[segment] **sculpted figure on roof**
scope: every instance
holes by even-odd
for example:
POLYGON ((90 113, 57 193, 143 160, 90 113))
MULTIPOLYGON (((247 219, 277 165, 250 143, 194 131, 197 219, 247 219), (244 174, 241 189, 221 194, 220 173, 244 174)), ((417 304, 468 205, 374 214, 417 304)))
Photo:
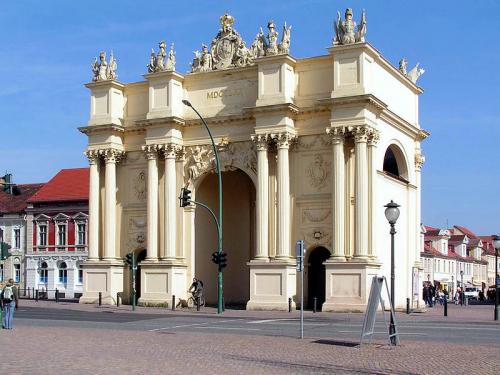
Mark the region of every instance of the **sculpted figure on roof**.
POLYGON ((226 12, 220 19, 220 28, 216 36, 212 41, 209 50, 207 46, 203 45, 202 52, 195 51, 195 56, 191 64, 191 72, 205 72, 213 70, 221 70, 236 67, 242 67, 253 65, 255 58, 271 55, 282 54, 288 54, 290 46, 290 37, 291 27, 284 26, 282 40, 278 45, 278 34, 272 21, 268 23, 269 32, 266 38, 261 28, 249 49, 240 35, 234 28, 234 18, 226 12))
POLYGON ((337 12, 337 19, 334 23, 334 27, 336 35, 333 44, 338 45, 352 44, 365 41, 366 27, 366 18, 364 9, 362 12, 360 23, 357 27, 356 22, 353 21, 353 14, 351 8, 347 8, 345 12, 345 19, 343 22, 341 18, 340 12, 337 12))
POLYGON ((106 52, 102 51, 99 56, 99 61, 96 57, 92 65, 93 79, 91 80, 95 82, 100 81, 109 80, 113 80, 117 78, 116 72, 117 68, 117 63, 113 56, 113 52, 110 53, 109 64, 106 60, 106 52))
POLYGON ((422 68, 420 68, 420 63, 417 63, 408 73, 407 68, 408 63, 406 59, 407 58, 402 58, 399 63, 399 71, 414 83, 416 83, 419 77, 425 73, 425 70, 422 68))
POLYGON ((163 41, 159 41, 159 49, 156 55, 153 49, 151 51, 150 62, 147 66, 149 74, 150 73, 165 71, 170 71, 175 70, 175 54, 173 48, 173 43, 172 43, 170 51, 167 58, 166 47, 166 43, 163 41))

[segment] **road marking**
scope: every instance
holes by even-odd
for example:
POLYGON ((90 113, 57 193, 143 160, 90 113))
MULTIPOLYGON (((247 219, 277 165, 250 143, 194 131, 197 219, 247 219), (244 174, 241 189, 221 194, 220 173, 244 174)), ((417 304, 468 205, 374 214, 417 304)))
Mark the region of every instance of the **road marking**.
MULTIPOLYGON (((424 333, 404 333, 398 332, 398 335, 413 335, 424 336, 428 336, 428 334, 424 333)), ((359 333, 359 331, 336 331, 336 333, 359 333)), ((374 332, 374 334, 387 334, 387 331, 383 331, 385 332, 374 332)))
POLYGON ((273 322, 290 321, 298 321, 298 319, 293 318, 289 319, 276 319, 260 320, 250 321, 246 323, 252 324, 256 324, 267 323, 273 322))
POLYGON ((204 327, 199 326, 194 328, 201 329, 210 329, 229 330, 250 331, 261 331, 261 329, 255 328, 248 328, 230 327, 224 327, 206 326, 202 326, 204 327))
POLYGON ((209 322, 206 322, 204 323, 189 324, 183 325, 179 325, 170 327, 166 327, 154 329, 149 330, 147 330, 151 332, 156 331, 172 329, 181 328, 198 326, 202 325, 209 324, 209 322))

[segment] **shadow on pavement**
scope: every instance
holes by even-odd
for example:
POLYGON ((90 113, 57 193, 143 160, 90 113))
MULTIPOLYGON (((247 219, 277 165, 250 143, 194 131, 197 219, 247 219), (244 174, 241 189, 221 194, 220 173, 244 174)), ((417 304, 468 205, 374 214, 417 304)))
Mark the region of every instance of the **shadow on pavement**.
POLYGON ((312 342, 315 343, 327 345, 341 346, 346 347, 359 347, 359 342, 355 342, 343 341, 336 340, 320 339, 312 342))

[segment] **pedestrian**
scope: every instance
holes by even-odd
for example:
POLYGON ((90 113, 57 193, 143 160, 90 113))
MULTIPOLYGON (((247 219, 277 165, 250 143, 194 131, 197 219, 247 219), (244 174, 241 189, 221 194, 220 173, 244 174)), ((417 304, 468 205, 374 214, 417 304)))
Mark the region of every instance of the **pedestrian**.
POLYGON ((17 288, 14 284, 14 279, 9 279, 7 283, 2 290, 0 294, 0 298, 2 302, 3 308, 3 316, 2 329, 13 329, 12 325, 14 312, 18 305, 18 292, 17 288))

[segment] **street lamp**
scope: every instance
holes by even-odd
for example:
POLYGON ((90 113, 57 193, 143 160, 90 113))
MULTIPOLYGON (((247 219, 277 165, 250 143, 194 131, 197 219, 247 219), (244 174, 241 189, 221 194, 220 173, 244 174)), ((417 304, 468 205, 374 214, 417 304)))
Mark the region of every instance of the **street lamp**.
POLYGON ((455 289, 454 282, 454 277, 452 274, 451 279, 452 280, 451 287, 451 292, 450 296, 451 296, 453 302, 454 290, 455 289))
MULTIPOLYGON (((218 230, 218 246, 217 250, 219 257, 222 253, 222 174, 221 174, 219 154, 210 130, 204 118, 200 114, 192 105, 189 101, 184 99, 182 102, 185 105, 191 108, 195 112, 202 122, 206 129, 210 137, 216 161, 216 170, 218 177, 218 193, 219 199, 218 224, 217 222, 218 230)), ((218 271, 218 299, 217 310, 218 314, 222 313, 223 309, 222 301, 223 297, 222 290, 223 292, 223 284, 222 269, 219 264, 218 271)))
POLYGON ((493 245, 495 249, 495 275, 494 279, 495 285, 495 301, 494 316, 494 320, 498 320, 498 307, 499 303, 498 288, 498 277, 499 279, 498 270, 498 254, 500 247, 500 236, 496 235, 492 236, 493 241, 493 245))
POLYGON ((460 304, 463 305, 464 305, 464 299, 465 295, 464 294, 465 290, 463 282, 463 278, 464 272, 463 270, 460 271, 461 281, 461 295, 460 293, 461 299, 460 304))
MULTIPOLYGON (((395 228, 395 224, 400 214, 399 208, 400 206, 392 201, 383 207, 385 207, 385 215, 390 225, 391 243, 391 301, 392 311, 395 312, 395 283, 394 260, 394 236, 396 232, 395 228)), ((389 332, 390 337, 391 345, 397 345, 397 340, 395 334, 395 330, 393 313, 391 313, 389 332)))

